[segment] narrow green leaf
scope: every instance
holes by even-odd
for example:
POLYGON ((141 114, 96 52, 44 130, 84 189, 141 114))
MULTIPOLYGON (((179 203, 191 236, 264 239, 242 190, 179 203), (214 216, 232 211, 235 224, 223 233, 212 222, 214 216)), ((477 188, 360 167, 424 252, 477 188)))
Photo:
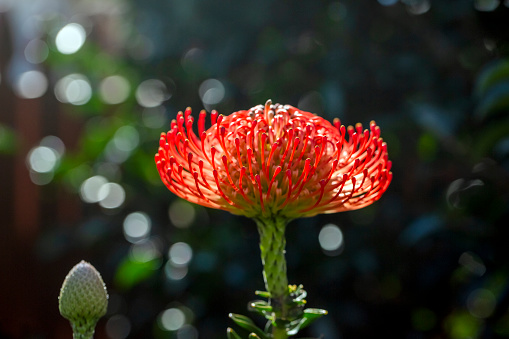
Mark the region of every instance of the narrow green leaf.
POLYGON ((263 301, 254 301, 249 304, 250 307, 256 310, 263 311, 267 311, 272 312, 272 306, 267 303, 263 301))
POLYGON ((254 333, 250 333, 248 338, 253 339, 261 339, 259 336, 254 333))
POLYGON ((329 312, 328 311, 321 309, 310 308, 304 310, 303 318, 300 324, 299 329, 299 330, 304 328, 308 326, 313 322, 319 318, 327 314, 329 312))
POLYGON ((255 333, 262 339, 269 339, 265 333, 259 328, 257 327, 253 321, 249 318, 245 316, 237 314, 230 313, 229 316, 237 325, 247 330, 255 333))
POLYGON ((328 313, 328 311, 323 309, 311 308, 307 308, 309 309, 305 309, 304 312, 306 314, 313 314, 319 316, 327 315, 328 313))
POLYGON ((241 339, 241 337, 231 328, 227 328, 227 338, 230 339, 241 339))
POLYGON ((262 296, 260 297, 267 298, 271 298, 271 294, 269 292, 265 291, 257 291, 259 290, 255 291, 255 295, 262 296))

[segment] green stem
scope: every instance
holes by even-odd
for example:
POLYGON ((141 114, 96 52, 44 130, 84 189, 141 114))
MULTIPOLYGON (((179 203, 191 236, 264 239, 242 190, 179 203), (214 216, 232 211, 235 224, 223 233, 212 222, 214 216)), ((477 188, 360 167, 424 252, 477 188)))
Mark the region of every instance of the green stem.
POLYGON ((83 318, 71 323, 71 324, 73 331, 73 339, 93 339, 94 331, 95 333, 95 326, 97 322, 97 320, 93 320, 85 319, 83 318))
POLYGON ((284 339, 288 338, 287 332, 285 328, 277 327, 273 327, 273 333, 272 331, 273 339, 284 339))
POLYGON ((285 248, 286 242, 285 237, 286 219, 272 218, 274 219, 256 219, 257 224, 260 237, 260 244, 261 256, 263 267, 263 275, 266 289, 271 294, 271 304, 273 308, 274 319, 273 320, 273 339, 282 339, 289 338, 284 327, 279 320, 285 321, 288 316, 288 307, 289 295, 285 254, 285 248))

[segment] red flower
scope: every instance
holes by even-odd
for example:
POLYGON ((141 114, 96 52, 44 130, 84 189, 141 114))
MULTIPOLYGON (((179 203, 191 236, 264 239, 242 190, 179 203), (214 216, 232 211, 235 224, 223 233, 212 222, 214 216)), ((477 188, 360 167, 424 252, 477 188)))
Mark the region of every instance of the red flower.
POLYGON ((205 111, 201 112, 198 121, 199 138, 192 130, 194 120, 189 107, 184 113, 180 112, 172 123, 170 132, 161 134, 159 149, 155 159, 160 176, 168 189, 180 197, 203 206, 226 210, 232 213, 257 218, 281 218, 290 219, 313 216, 320 213, 332 213, 362 208, 378 200, 386 190, 392 178, 391 163, 388 159, 387 146, 380 136, 380 129, 374 122, 370 122, 370 130, 364 130, 359 122, 354 128, 340 125, 339 119, 334 119, 334 125, 320 117, 288 105, 272 104, 269 99, 265 106, 261 105, 226 116, 219 115, 215 110, 211 114, 211 127, 205 131, 205 111))

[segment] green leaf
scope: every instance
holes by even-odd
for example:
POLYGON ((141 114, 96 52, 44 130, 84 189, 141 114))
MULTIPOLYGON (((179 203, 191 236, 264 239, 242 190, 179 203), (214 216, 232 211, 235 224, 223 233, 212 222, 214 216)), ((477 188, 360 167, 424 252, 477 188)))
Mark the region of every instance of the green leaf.
POLYGON ((260 297, 267 298, 271 298, 271 296, 270 292, 264 291, 257 291, 259 290, 255 291, 255 295, 262 296, 260 297))
POLYGON ((328 311, 322 309, 310 308, 309 308, 304 310, 303 319, 304 320, 301 324, 299 328, 300 329, 302 329, 308 326, 313 322, 319 318, 323 316, 328 314, 328 311))
POLYGON ((259 313, 267 319, 272 321, 272 315, 273 307, 266 302, 264 301, 257 300, 252 302, 248 304, 248 310, 250 311, 254 311, 259 313))
POLYGON ((261 329, 257 327, 253 321, 249 318, 245 316, 237 314, 230 313, 229 316, 237 325, 251 332, 253 332, 257 334, 261 339, 269 339, 269 338, 261 329))
POLYGON ((309 308, 305 309, 301 319, 292 322, 288 330, 288 335, 294 335, 298 333, 302 329, 308 326, 313 322, 324 315, 328 314, 328 311, 321 309, 309 308))
POLYGON ((259 336, 254 333, 250 333, 248 338, 257 339, 261 339, 259 336))
POLYGON ((227 328, 227 338, 230 339, 241 339, 241 337, 231 328, 227 328))
POLYGON ((273 307, 266 302, 264 301, 254 301, 250 303, 249 306, 254 309, 260 311, 272 312, 273 307))
POLYGON ((18 142, 16 134, 12 129, 0 124, 0 153, 11 154, 15 152, 16 151, 16 147, 18 142))

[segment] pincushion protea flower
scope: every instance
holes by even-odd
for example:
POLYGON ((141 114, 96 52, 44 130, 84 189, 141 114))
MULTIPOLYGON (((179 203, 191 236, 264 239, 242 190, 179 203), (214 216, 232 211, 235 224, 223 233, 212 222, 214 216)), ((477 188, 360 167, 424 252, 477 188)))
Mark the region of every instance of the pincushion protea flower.
MULTIPOLYGON (((194 119, 189 108, 177 114, 177 119, 172 122, 170 132, 161 134, 159 150, 154 158, 161 178, 170 191, 191 202, 253 218, 258 225, 264 280, 270 302, 259 309, 271 322, 272 339, 283 339, 297 332, 302 324, 308 324, 306 316, 313 314, 312 319, 327 312, 323 310, 310 309, 302 311, 302 297, 295 297, 295 287, 288 286, 285 256, 285 227, 290 220, 301 217, 309 217, 321 213, 332 213, 362 208, 378 200, 388 187, 392 178, 391 163, 388 159, 387 146, 380 137, 380 128, 372 121, 369 130, 364 130, 361 124, 345 127, 336 118, 332 124, 320 117, 288 105, 272 104, 270 100, 265 104, 224 116, 211 112, 211 128, 205 129, 205 110, 200 113, 198 121, 198 137, 193 130, 194 119)), ((247 326, 244 321, 239 320, 242 326, 247 326)))
POLYGON ((288 105, 271 104, 270 99, 265 105, 261 105, 226 116, 218 115, 214 110, 211 114, 212 126, 205 131, 205 110, 200 113, 198 123, 199 138, 192 129, 194 120, 189 107, 184 113, 179 112, 168 133, 161 133, 159 150, 155 157, 158 170, 164 184, 175 194, 189 201, 208 207, 226 210, 232 213, 260 219, 274 218, 290 220, 301 217, 309 217, 321 213, 332 213, 362 208, 378 200, 387 188, 392 178, 386 145, 380 137, 380 128, 372 121, 369 130, 364 130, 361 124, 345 128, 336 118, 333 125, 323 118, 288 105))

